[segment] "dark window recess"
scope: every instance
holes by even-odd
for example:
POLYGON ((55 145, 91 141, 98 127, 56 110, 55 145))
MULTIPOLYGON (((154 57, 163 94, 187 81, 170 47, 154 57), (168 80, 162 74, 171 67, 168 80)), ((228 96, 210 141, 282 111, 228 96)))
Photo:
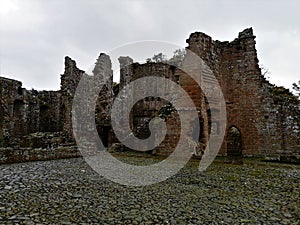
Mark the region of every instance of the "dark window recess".
POLYGON ((24 108, 24 102, 21 100, 16 100, 14 101, 13 110, 13 115, 19 117, 17 116, 21 116, 22 114, 22 112, 24 108))
POLYGON ((50 111, 49 108, 50 107, 46 105, 42 105, 41 107, 40 105, 40 131, 43 132, 49 132, 53 131, 53 125, 54 125, 52 121, 53 120, 53 116, 50 111))
POLYGON ((23 91, 21 87, 18 87, 18 91, 17 89, 19 95, 23 95, 23 91))

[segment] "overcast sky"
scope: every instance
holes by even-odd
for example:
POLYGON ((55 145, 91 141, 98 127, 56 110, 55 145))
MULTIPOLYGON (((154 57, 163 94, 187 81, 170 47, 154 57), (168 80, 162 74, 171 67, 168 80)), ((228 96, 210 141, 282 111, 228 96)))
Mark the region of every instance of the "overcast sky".
POLYGON ((275 84, 290 87, 292 83, 300 79, 300 0, 294 0, 193 0, 178 1, 174 0, 122 0, 118 1, 106 0, 88 1, 73 0, 0 0, 0 75, 22 81, 24 87, 29 88, 53 90, 59 89, 60 77, 64 69, 64 57, 67 55, 76 60, 77 64, 81 69, 86 70, 94 63, 100 52, 108 52, 112 49, 124 44, 138 41, 149 40, 167 41, 186 48, 185 41, 193 31, 201 31, 211 36, 214 40, 231 41, 236 38, 239 32, 248 27, 253 27, 256 37, 258 54, 260 63, 270 70, 270 80, 275 84))

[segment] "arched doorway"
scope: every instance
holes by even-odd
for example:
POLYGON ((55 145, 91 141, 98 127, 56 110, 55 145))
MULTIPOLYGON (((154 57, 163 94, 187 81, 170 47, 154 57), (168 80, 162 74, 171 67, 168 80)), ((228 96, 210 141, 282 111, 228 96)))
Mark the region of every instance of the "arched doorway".
POLYGON ((226 141, 227 145, 227 155, 231 162, 235 163, 241 163, 242 155, 242 136, 240 131, 237 127, 233 126, 228 130, 226 141))

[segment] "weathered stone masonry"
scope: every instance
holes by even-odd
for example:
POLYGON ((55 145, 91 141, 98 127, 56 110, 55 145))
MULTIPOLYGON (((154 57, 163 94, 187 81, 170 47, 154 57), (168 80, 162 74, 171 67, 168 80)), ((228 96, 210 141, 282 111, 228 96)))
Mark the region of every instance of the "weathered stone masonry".
POLYGON ((0 141, 2 146, 19 146, 24 135, 37 132, 56 132, 62 130, 62 122, 60 119, 59 111, 60 99, 60 92, 50 91, 43 91, 27 90, 23 88, 21 82, 5 78, 0 78, 0 98, 1 102, 0 113, 1 128, 0 135, 0 141))
MULTIPOLYGON (((257 54, 255 46, 255 37, 251 28, 240 33, 238 38, 231 42, 224 42, 214 41, 208 36, 202 33, 193 33, 187 41, 189 45, 188 48, 200 56, 210 66, 218 80, 226 100, 227 110, 227 132, 233 127, 237 128, 241 134, 242 140, 241 147, 243 155, 269 155, 281 153, 290 154, 299 154, 299 103, 291 94, 285 95, 276 94, 276 87, 268 82, 261 74, 261 70, 258 64, 257 54)), ((220 152, 222 154, 228 153, 228 143, 225 141, 220 152)))
MULTIPOLYGON (((226 101, 227 119, 226 135, 219 155, 268 156, 280 158, 290 157, 299 158, 300 152, 300 120, 299 101, 286 89, 270 84, 262 75, 259 66, 252 27, 240 33, 237 39, 230 42, 215 41, 207 35, 200 32, 192 33, 187 41, 188 49, 200 56, 213 72, 220 85, 226 101)), ((59 151, 59 157, 64 157, 62 152, 66 152, 66 157, 79 156, 69 146, 75 145, 72 133, 72 121, 71 117, 72 103, 76 88, 84 71, 77 68, 75 60, 65 57, 65 72, 61 76, 61 87, 59 91, 37 91, 24 89, 21 82, 5 78, 0 78, 0 146, 6 149, 1 150, 1 162, 12 162, 14 155, 11 151, 18 151, 18 155, 33 149, 65 149, 59 151)), ((218 115, 217 105, 219 100, 209 99, 213 104, 208 105, 206 97, 194 80, 178 68, 162 63, 149 62, 144 64, 134 63, 130 57, 120 57, 120 83, 113 86, 113 74, 109 57, 102 53, 98 58, 93 72, 100 83, 105 75, 108 79, 98 97, 95 115, 98 133, 106 147, 118 142, 111 128, 110 111, 115 96, 121 88, 132 81, 139 78, 153 75, 167 78, 180 84, 192 98, 199 113, 199 119, 201 126, 197 154, 205 149, 209 136, 218 134, 222 121, 210 122, 211 114, 218 115)), ((155 116, 165 119, 168 128, 167 135, 162 144, 151 152, 155 154, 167 155, 174 150, 178 141, 180 132, 180 124, 178 115, 172 106, 162 99, 149 96, 137 103, 131 112, 130 124, 135 135, 143 139, 149 134, 147 126, 149 120, 155 116)), ((213 80, 204 73, 199 75, 199 79, 208 84, 213 80)), ((35 160, 27 155, 15 161, 29 160, 35 160)), ((37 157, 34 159, 47 159, 47 157, 37 157)), ((211 88, 215 85, 211 82, 211 88)), ((206 88, 210 88, 209 84, 206 88)))

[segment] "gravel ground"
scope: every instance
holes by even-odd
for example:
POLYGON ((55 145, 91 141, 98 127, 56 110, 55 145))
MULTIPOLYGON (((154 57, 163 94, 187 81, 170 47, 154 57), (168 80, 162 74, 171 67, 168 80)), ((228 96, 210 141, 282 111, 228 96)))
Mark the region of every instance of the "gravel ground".
MULTIPOLYGON (((175 176, 161 183, 145 187, 134 188, 119 185, 109 181, 95 173, 81 158, 72 159, 25 163, 6 165, 0 165, 0 224, 273 224, 300 224, 300 166, 293 165, 264 163, 248 159, 244 165, 234 165, 222 164, 217 162, 211 165, 206 172, 198 172, 197 167, 199 162, 193 160, 175 176)), ((156 158, 150 158, 121 156, 122 160, 135 164, 147 164, 157 162, 156 158)))

